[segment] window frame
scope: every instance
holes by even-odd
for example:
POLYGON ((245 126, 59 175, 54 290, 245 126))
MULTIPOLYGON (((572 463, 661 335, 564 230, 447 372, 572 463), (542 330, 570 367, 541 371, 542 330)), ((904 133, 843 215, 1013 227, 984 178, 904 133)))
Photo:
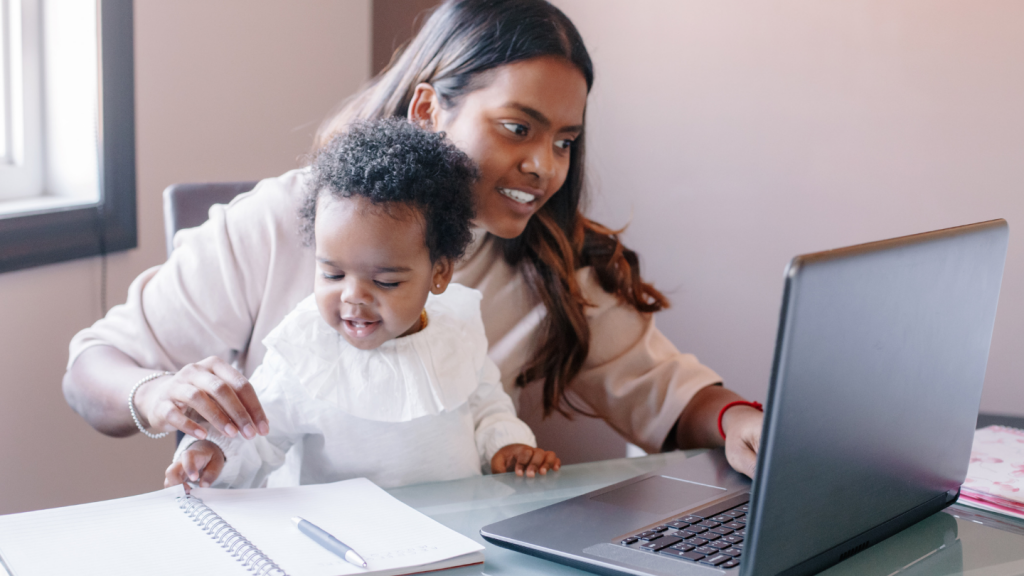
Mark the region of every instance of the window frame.
POLYGON ((99 0, 99 127, 99 179, 100 197, 97 203, 0 217, 0 273, 130 249, 137 247, 133 23, 133 0, 99 0))

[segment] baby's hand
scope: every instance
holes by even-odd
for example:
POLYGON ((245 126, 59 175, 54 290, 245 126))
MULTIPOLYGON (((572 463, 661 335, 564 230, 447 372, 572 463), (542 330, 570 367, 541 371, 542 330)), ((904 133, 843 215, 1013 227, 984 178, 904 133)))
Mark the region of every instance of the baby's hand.
POLYGON ((514 462, 514 469, 517 476, 534 477, 537 472, 543 475, 547 473, 548 469, 559 471, 561 462, 554 452, 532 447, 522 444, 511 444, 503 447, 495 454, 491 461, 491 471, 496 474, 509 471, 514 462))
POLYGON ((203 487, 208 487, 216 480, 223 468, 225 461, 225 457, 220 447, 209 441, 201 440, 192 444, 183 452, 178 460, 170 465, 165 472, 165 479, 164 486, 168 487, 182 484, 189 480, 197 482, 203 487))

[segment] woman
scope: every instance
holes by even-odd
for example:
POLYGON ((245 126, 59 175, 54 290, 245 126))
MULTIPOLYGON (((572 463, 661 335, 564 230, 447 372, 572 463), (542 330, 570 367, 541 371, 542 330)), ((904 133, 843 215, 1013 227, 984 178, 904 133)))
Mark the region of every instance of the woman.
MULTIPOLYGON (((543 387, 544 412, 581 410, 603 418, 626 438, 649 451, 723 444, 734 468, 752 476, 761 427, 761 413, 720 385, 720 378, 690 355, 680 354, 655 327, 650 314, 667 306, 666 298, 640 277, 636 255, 623 247, 614 233, 582 216, 586 100, 594 77, 591 62, 578 32, 564 14, 543 0, 450 0, 437 9, 403 53, 320 130, 319 146, 354 119, 405 116, 431 130, 442 130, 480 166, 481 176, 475 187, 477 238, 453 279, 483 292, 482 310, 492 357, 501 369, 503 382, 508 390, 534 382, 543 387)), ((146 271, 130 286, 128 302, 74 337, 64 388, 69 404, 98 430, 114 436, 126 436, 147 425, 158 431, 179 430, 202 437, 196 414, 229 436, 266 434, 270 427, 246 378, 263 359, 262 339, 312 288, 314 258, 300 240, 296 215, 307 173, 300 169, 260 183, 254 191, 213 210, 206 225, 178 234, 176 250, 166 264, 146 271), (132 393, 138 419, 124 405, 132 393)))

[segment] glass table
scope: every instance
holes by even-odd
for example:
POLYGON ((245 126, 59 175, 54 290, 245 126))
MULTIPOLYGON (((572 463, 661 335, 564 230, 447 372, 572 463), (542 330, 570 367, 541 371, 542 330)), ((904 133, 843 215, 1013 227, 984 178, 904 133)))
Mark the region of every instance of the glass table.
MULTIPOLYGON (((560 471, 532 479, 521 478, 511 474, 485 476, 441 483, 415 485, 389 490, 392 495, 443 524, 481 543, 486 547, 484 564, 444 571, 445 575, 582 575, 586 572, 494 546, 484 541, 478 533, 482 526, 588 492, 650 471, 675 461, 699 454, 697 450, 564 466, 560 471)), ((985 576, 1007 576, 1024 574, 1024 522, 958 505, 954 505, 822 573, 831 576, 956 575, 985 576)))

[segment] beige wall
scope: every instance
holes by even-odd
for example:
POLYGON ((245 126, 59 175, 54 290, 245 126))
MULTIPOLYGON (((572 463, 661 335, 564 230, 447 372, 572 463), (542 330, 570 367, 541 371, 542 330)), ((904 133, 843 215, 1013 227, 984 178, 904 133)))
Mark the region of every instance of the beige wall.
POLYGON ((433 8, 439 4, 441 0, 372 0, 372 56, 371 61, 372 73, 375 75, 388 65, 397 49, 407 42, 425 22, 433 8))
MULTIPOLYGON (((109 256, 108 303, 123 302, 129 282, 142 270, 165 260, 160 192, 170 183, 188 181, 246 180, 276 175, 298 165, 320 120, 368 78, 370 63, 370 0, 279 2, 275 0, 175 0, 171 2, 135 2, 136 105, 139 249, 109 256)), ((174 445, 169 439, 159 442, 140 437, 117 441, 98 434, 68 408, 59 389, 71 336, 100 317, 100 260, 93 258, 0 275, 0 513, 63 505, 150 491, 159 488, 174 445)))
POLYGON ((729 385, 751 397, 763 400, 767 389, 785 264, 795 254, 999 217, 1010 221, 1011 241, 982 406, 986 411, 1024 415, 1024 160, 1024 33, 1024 3, 1013 1, 886 0, 741 2, 736 0, 554 0, 578 25, 596 63, 597 79, 588 110, 591 179, 598 193, 593 213, 607 225, 632 223, 625 237, 641 254, 646 274, 673 298, 674 308, 658 316, 658 325, 680 348, 693 352, 721 373, 729 385))

